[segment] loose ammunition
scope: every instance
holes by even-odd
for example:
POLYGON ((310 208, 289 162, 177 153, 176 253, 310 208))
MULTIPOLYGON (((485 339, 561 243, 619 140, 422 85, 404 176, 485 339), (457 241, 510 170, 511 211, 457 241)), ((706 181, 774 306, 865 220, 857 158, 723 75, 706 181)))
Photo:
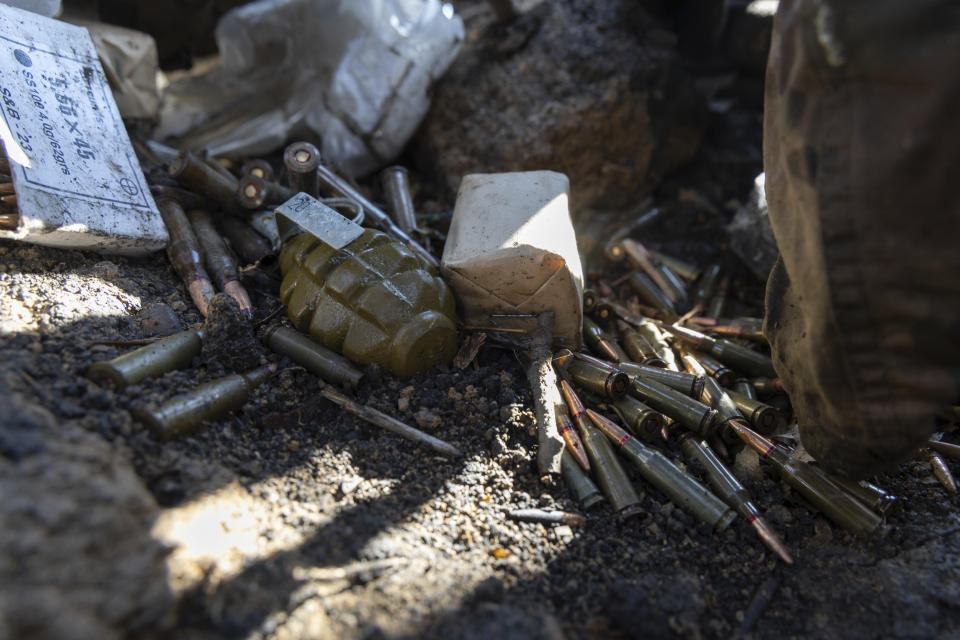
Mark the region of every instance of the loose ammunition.
POLYGON ((646 274, 639 272, 635 272, 630 277, 628 281, 630 285, 633 289, 643 301, 658 309, 666 321, 673 322, 679 317, 675 308, 672 302, 664 293, 646 274))
POLYGON ((587 345, 603 358, 617 362, 630 359, 626 353, 622 350, 620 346, 606 336, 603 330, 594 322, 590 318, 585 316, 583 319, 583 325, 582 334, 587 345))
POLYGON ((684 431, 679 434, 680 447, 686 457, 695 460, 703 467, 709 484, 720 498, 731 507, 755 529, 763 542, 787 564, 792 564, 792 558, 779 538, 761 515, 746 489, 710 448, 707 443, 684 431))
POLYGON ((762 377, 752 378, 751 383, 759 396, 766 396, 786 393, 779 378, 762 377))
POLYGON ((685 288, 676 275, 656 261, 640 243, 631 239, 624 239, 621 243, 630 260, 644 272, 656 285, 669 301, 675 305, 686 299, 687 294, 685 288))
POLYGON ((613 262, 621 262, 627 257, 622 242, 619 240, 610 240, 604 246, 604 255, 613 262))
POLYGON ((134 417, 151 429, 155 436, 162 440, 170 440, 187 434, 205 422, 217 419, 238 408, 246 402, 251 392, 274 373, 276 369, 276 364, 269 364, 244 374, 234 374, 206 383, 187 393, 175 397, 162 404, 159 408, 141 407, 133 411, 134 417))
POLYGON ((646 442, 651 443, 661 442, 663 438, 664 417, 659 413, 637 399, 630 395, 626 395, 612 402, 612 406, 626 426, 632 433, 646 442))
POLYGON ((598 303, 598 297, 596 292, 592 289, 584 289, 582 298, 583 302, 583 312, 588 313, 592 312, 598 303))
POLYGON ((687 262, 654 250, 649 251, 655 258, 668 267, 675 273, 688 281, 693 282, 700 276, 701 270, 694 265, 687 262))
POLYGON ((623 396, 627 391, 629 383, 629 376, 614 368, 601 368, 586 362, 579 357, 574 357, 572 353, 558 352, 554 359, 555 365, 561 368, 579 385, 593 393, 611 400, 623 396))
POLYGON ((718 264, 712 264, 705 269, 695 284, 693 296, 694 304, 700 306, 701 310, 706 307, 714 292, 717 280, 721 271, 721 266, 718 264))
POLYGON ((731 388, 739 394, 747 398, 754 400, 758 399, 756 388, 755 388, 750 380, 746 378, 740 378, 735 380, 733 385, 731 388))
POLYGON ((12 195, 16 193, 14 186, 12 182, 4 182, 0 184, 0 195, 12 195))
POLYGON ((619 319, 631 325, 636 326, 648 321, 648 319, 633 313, 623 305, 606 298, 602 298, 597 301, 595 308, 596 313, 601 320, 606 321, 619 319))
POLYGON ((710 299, 706 313, 706 317, 719 318, 725 309, 730 281, 730 274, 724 274, 715 293, 710 299))
POLYGON ((516 510, 512 510, 506 515, 511 519, 523 522, 527 522, 549 524, 565 524, 571 526, 582 526, 586 524, 587 519, 581 515, 574 513, 556 510, 530 509, 520 509, 516 510))
POLYGON ((714 338, 700 332, 678 326, 661 323, 660 327, 668 332, 693 349, 704 352, 714 357, 738 371, 753 376, 775 377, 777 375, 773 367, 771 359, 765 355, 724 339, 714 338))
POLYGON ((414 240, 391 220, 390 217, 361 194, 347 182, 338 176, 323 164, 318 164, 318 178, 321 185, 337 195, 352 199, 362 206, 366 215, 369 215, 373 223, 386 233, 405 244, 435 268, 439 268, 439 263, 435 257, 414 240))
POLYGON ((937 453, 927 448, 925 451, 933 474, 941 484, 950 494, 957 494, 957 485, 952 473, 943 458, 937 453))
POLYGON ((628 393, 701 436, 708 439, 717 429, 717 411, 699 401, 643 375, 639 375, 632 379, 628 393))
POLYGON ((677 372, 662 368, 649 366, 631 362, 618 363, 617 368, 625 373, 632 379, 638 376, 643 376, 656 381, 693 398, 698 398, 702 395, 705 382, 705 376, 684 372, 677 372))
POLYGON ((217 231, 209 214, 202 210, 194 210, 187 214, 192 227, 203 252, 205 265, 218 288, 231 297, 239 304, 242 312, 248 317, 252 314, 252 303, 246 290, 240 282, 236 263, 227 250, 222 238, 217 231))
POLYGON ((829 479, 865 504, 871 509, 885 516, 891 509, 897 505, 897 499, 879 487, 867 481, 856 481, 841 477, 828 474, 829 479))
POLYGON ((762 329, 763 322, 762 318, 740 317, 742 318, 724 319, 719 319, 715 325, 705 328, 705 331, 725 336, 742 338, 763 344, 767 344, 767 340, 762 329))
POLYGON ((247 264, 254 264, 274 254, 272 247, 269 241, 249 225, 238 218, 233 216, 222 216, 217 221, 217 226, 228 240, 233 251, 247 264))
POLYGON ((558 432, 564 440, 567 450, 584 471, 589 471, 590 467, 589 460, 580 438, 572 421, 567 413, 558 409, 556 412, 556 427, 558 432))
POLYGON ((18 202, 16 194, 9 194, 0 196, 0 203, 10 206, 14 207, 18 207, 18 202))
POLYGON ((736 407, 751 424, 755 430, 763 435, 768 435, 785 426, 786 421, 779 409, 746 396, 728 388, 725 393, 734 403, 736 407))
POLYGON ((308 142, 300 141, 289 145, 284 149, 283 160, 287 173, 287 178, 290 189, 295 193, 303 192, 315 198, 318 196, 319 190, 317 171, 320 161, 320 153, 316 146, 308 142))
POLYGON ((641 501, 624 470, 620 465, 612 448, 604 435, 593 426, 587 418, 584 406, 568 381, 560 380, 561 392, 570 411, 571 417, 579 432, 596 478, 607 499, 615 510, 625 519, 639 514, 641 501))
POLYGON ((725 366, 720 362, 714 358, 701 352, 698 352, 693 354, 706 371, 707 375, 715 378, 724 387, 731 387, 734 383, 736 379, 736 373, 731 369, 725 366))
POLYGON ((945 442, 933 440, 932 439, 927 442, 928 447, 943 455, 955 460, 960 460, 960 446, 945 442))
POLYGON ((262 159, 251 159, 244 162, 241 166, 241 175, 252 175, 261 179, 269 181, 274 180, 274 172, 270 163, 262 159))
POLYGON ((107 385, 117 389, 136 384, 145 379, 161 375, 170 371, 189 367, 194 357, 200 353, 202 345, 202 334, 195 330, 177 333, 107 361, 97 362, 87 368, 84 375, 102 386, 107 385))
POLYGON ((679 371, 679 366, 674 351, 664 337, 662 333, 654 322, 647 320, 635 326, 637 333, 646 339, 648 343, 652 346, 657 354, 666 364, 666 368, 675 371, 679 371))
POLYGON ((204 151, 201 155, 204 162, 208 164, 211 168, 222 176, 227 179, 235 179, 236 177, 222 164, 215 158, 210 156, 204 151))
POLYGON ((815 467, 791 456, 783 448, 750 429, 744 424, 738 421, 729 421, 731 428, 748 445, 754 449, 775 468, 784 480, 823 514, 844 528, 855 533, 871 533, 879 527, 881 519, 866 506, 835 484, 821 471, 815 467))
POLYGON ((236 195, 240 182, 235 178, 229 179, 190 152, 182 152, 171 163, 169 167, 169 174, 187 188, 208 197, 230 213, 242 213, 242 208, 238 206, 236 195))
POLYGON ((207 316, 209 303, 215 293, 212 283, 203 266, 200 246, 187 217, 179 203, 171 198, 164 197, 156 200, 158 208, 169 233, 170 242, 167 248, 167 255, 178 274, 185 283, 192 300, 202 315, 207 316))
POLYGON ((617 448, 637 466, 642 476, 676 504, 701 521, 710 525, 719 533, 728 527, 736 517, 736 513, 713 494, 705 487, 675 465, 661 453, 642 444, 617 425, 589 408, 587 414, 596 427, 614 443, 617 448))
POLYGON ((240 179, 236 197, 242 207, 249 210, 257 210, 269 205, 280 204, 291 198, 294 194, 290 189, 278 183, 259 178, 254 175, 248 174, 240 179))
POLYGON ((651 344, 641 335, 635 331, 628 323, 618 319, 617 324, 623 346, 629 357, 628 360, 652 367, 666 368, 666 363, 657 353, 651 344))
POLYGON ((602 493, 590 477, 577 463, 568 451, 563 452, 561 464, 561 473, 567 485, 582 509, 586 510, 604 500, 602 493))
POLYGON ((400 166, 392 166, 382 170, 381 177, 384 194, 393 212, 397 225, 409 235, 416 230, 416 215, 411 195, 407 170, 400 166))
POLYGON ((15 230, 19 227, 20 218, 19 213, 0 213, 0 229, 7 230, 15 230))
POLYGON ((267 330, 263 336, 263 342, 274 352, 288 357, 316 375, 329 382, 339 383, 355 389, 364 375, 352 362, 343 356, 313 341, 307 336, 292 328, 278 325, 267 330))

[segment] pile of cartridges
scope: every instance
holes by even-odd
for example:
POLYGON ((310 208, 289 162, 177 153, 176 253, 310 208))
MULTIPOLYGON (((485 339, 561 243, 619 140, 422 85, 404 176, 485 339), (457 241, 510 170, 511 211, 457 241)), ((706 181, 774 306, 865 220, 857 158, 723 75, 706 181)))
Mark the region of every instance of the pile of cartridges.
POLYGON ((649 251, 631 238, 614 238, 605 252, 629 265, 629 273, 609 284, 597 279, 596 288, 584 291, 583 353, 563 350, 553 356, 566 406, 558 409, 557 428, 565 440, 563 476, 584 509, 605 499, 624 518, 637 514, 640 498, 621 466, 622 458, 637 466, 642 477, 680 507, 720 532, 739 515, 749 522, 766 544, 787 563, 793 561, 778 537, 764 519, 745 488, 727 465, 743 447, 750 447, 817 510, 842 527, 857 534, 874 532, 895 499, 874 484, 829 476, 816 466, 793 456, 786 443, 774 437, 788 426, 784 411, 760 400, 783 392, 766 349, 760 318, 722 318, 729 282, 716 265, 702 271, 672 257, 649 251), (657 450, 672 439, 686 457, 704 470, 707 487, 657 450), (586 408, 580 394, 595 400, 593 408, 586 408))

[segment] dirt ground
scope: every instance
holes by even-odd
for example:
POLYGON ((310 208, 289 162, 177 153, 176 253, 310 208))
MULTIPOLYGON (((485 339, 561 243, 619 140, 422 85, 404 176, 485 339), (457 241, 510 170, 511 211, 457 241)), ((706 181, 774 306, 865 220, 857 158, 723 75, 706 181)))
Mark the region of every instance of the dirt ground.
MULTIPOLYGON (((856 538, 818 515, 767 468, 739 466, 757 503, 797 561, 790 567, 775 559, 743 520, 714 535, 627 468, 643 500, 643 515, 623 523, 604 503, 590 511, 584 528, 517 523, 505 516, 512 509, 536 507, 582 512, 563 484, 543 484, 537 475, 530 392, 514 352, 488 344, 464 371, 444 366, 404 381, 370 368, 355 396, 460 448, 464 457, 449 459, 359 421, 319 397, 317 379, 290 362, 251 347, 253 360, 279 363, 280 373, 255 391, 242 410, 173 442, 158 442, 129 412, 141 404, 162 400, 228 373, 207 352, 190 367, 116 392, 82 377, 86 367, 131 349, 102 342, 135 340, 200 326, 202 320, 163 253, 136 260, 0 241, 0 633, 0 638, 174 638, 181 639, 406 638, 889 638, 960 637, 960 524, 956 497, 945 492, 920 460, 875 480, 899 499, 879 535, 856 538)), ((670 212, 643 240, 703 266, 719 259, 735 274, 735 309, 758 313, 764 287, 728 250, 724 228, 760 171, 760 112, 756 82, 731 88, 753 98, 732 109, 715 107, 696 161, 662 180, 654 195, 670 212)), ((250 285, 260 329, 283 318, 274 283, 262 279, 250 285)), ((623 212, 574 211, 584 242, 602 239, 623 212)), ((436 211, 450 210, 449 193, 418 193, 436 211)), ((678 449, 665 453, 682 464, 678 449)))

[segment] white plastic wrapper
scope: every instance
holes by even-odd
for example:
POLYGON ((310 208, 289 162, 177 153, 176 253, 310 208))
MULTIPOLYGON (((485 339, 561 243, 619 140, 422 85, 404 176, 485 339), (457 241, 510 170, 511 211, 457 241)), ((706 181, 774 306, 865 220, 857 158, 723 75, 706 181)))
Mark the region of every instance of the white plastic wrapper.
POLYGON ((307 139, 319 145, 326 161, 349 175, 363 175, 391 161, 402 149, 420 123, 429 105, 428 88, 444 73, 456 55, 464 36, 463 24, 450 5, 434 0, 262 0, 228 11, 217 25, 216 36, 221 56, 221 66, 205 75, 174 81, 163 94, 157 136, 180 148, 205 148, 214 155, 239 156, 268 153, 293 138, 307 139))

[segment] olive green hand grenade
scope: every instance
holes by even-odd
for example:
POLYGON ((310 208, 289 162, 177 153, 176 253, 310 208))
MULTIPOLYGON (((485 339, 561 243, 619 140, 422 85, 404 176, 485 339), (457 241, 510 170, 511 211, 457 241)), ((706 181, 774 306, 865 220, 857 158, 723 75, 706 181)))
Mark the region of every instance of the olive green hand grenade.
POLYGON ((454 297, 434 267, 399 242, 376 230, 366 229, 342 216, 328 206, 304 193, 299 193, 276 209, 279 231, 285 242, 278 258, 282 273, 281 297, 292 323, 319 343, 338 352, 360 365, 377 362, 399 377, 408 377, 442 363, 450 362, 457 351, 457 317, 454 297))

